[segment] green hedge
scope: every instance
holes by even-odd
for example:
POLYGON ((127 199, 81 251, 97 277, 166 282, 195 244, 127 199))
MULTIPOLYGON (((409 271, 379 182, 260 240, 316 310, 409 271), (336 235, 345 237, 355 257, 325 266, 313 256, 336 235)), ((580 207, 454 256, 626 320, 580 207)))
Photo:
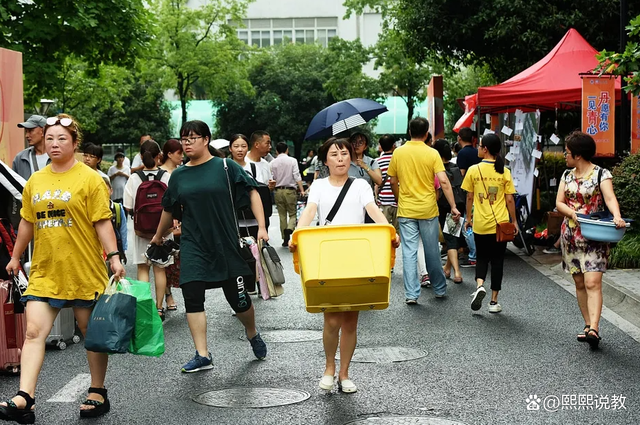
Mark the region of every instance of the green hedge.
POLYGON ((628 231, 624 238, 611 250, 609 261, 609 268, 640 268, 640 230, 635 230, 630 232, 628 231))
POLYGON ((622 216, 626 218, 630 218, 636 220, 634 226, 640 226, 640 210, 639 206, 640 198, 640 152, 627 157, 617 166, 613 170, 613 179, 614 191, 620 205, 622 216))

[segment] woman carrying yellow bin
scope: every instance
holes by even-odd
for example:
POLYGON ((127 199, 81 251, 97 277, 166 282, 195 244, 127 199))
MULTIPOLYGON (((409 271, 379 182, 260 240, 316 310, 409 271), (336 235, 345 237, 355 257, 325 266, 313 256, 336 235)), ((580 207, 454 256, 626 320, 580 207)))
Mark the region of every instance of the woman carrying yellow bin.
MULTIPOLYGON (((348 172, 354 153, 352 145, 345 139, 329 138, 319 150, 319 160, 329 168, 329 177, 316 180, 310 189, 306 208, 302 213, 298 223, 298 228, 309 226, 316 215, 321 225, 335 225, 364 224, 366 211, 375 223, 388 224, 386 219, 375 203, 374 195, 370 185, 365 180, 349 178, 348 172), (346 186, 341 203, 337 202, 346 186)), ((349 379, 348 369, 357 343, 357 333, 358 311, 347 311, 345 312, 324 312, 323 344, 326 358, 326 367, 319 385, 321 389, 331 390, 334 385, 336 368, 334 355, 340 342, 340 369, 338 375, 338 389, 345 393, 355 393, 358 387, 349 379)), ((297 248, 292 239, 288 246, 293 253, 297 248)), ((395 248, 399 245, 399 238, 397 234, 392 243, 395 248)))

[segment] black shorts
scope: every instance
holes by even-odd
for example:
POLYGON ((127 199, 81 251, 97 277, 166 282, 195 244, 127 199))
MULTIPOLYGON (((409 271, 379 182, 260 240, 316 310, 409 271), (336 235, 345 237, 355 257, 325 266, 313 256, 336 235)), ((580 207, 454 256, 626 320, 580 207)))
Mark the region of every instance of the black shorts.
POLYGON ((248 311, 252 305, 250 297, 247 293, 245 286, 245 282, 251 282, 248 277, 239 276, 239 277, 220 282, 212 282, 196 281, 185 283, 181 287, 187 313, 196 313, 205 311, 204 307, 205 293, 206 289, 222 288, 226 299, 233 310, 237 313, 242 313, 248 311))

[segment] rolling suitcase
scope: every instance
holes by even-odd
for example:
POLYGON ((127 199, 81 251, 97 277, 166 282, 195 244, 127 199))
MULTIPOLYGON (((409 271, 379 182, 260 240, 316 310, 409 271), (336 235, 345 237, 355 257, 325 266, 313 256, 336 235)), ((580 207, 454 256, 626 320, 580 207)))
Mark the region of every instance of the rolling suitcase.
POLYGON ((26 321, 25 314, 18 314, 10 315, 5 309, 9 288, 12 282, 0 280, 0 371, 14 373, 18 373, 20 369, 20 361, 21 349, 24 343, 26 332, 26 321), (16 348, 9 348, 8 345, 11 345, 16 348), (13 317, 13 319, 8 318, 13 317))
POLYGON ((80 337, 74 333, 76 329, 74 313, 72 308, 62 308, 60 311, 46 340, 46 345, 54 345, 61 350, 66 349, 68 340, 76 344, 80 342, 80 337))

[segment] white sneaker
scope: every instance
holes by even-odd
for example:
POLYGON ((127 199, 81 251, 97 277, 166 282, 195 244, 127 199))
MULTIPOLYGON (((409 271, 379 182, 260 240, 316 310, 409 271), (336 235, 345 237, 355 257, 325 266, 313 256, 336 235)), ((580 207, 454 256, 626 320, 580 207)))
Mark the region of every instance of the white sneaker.
POLYGON ((329 391, 333 389, 334 383, 334 376, 328 375, 324 375, 320 381, 319 383, 319 387, 324 390, 329 391))
POLYGON ((500 304, 496 303, 497 304, 490 304, 489 307, 489 312, 492 313, 498 313, 502 311, 502 308, 500 304))
POLYGON ((480 309, 482 305, 482 301, 486 295, 486 291, 484 287, 480 285, 472 295, 473 299, 472 298, 471 308, 474 312, 480 309))

